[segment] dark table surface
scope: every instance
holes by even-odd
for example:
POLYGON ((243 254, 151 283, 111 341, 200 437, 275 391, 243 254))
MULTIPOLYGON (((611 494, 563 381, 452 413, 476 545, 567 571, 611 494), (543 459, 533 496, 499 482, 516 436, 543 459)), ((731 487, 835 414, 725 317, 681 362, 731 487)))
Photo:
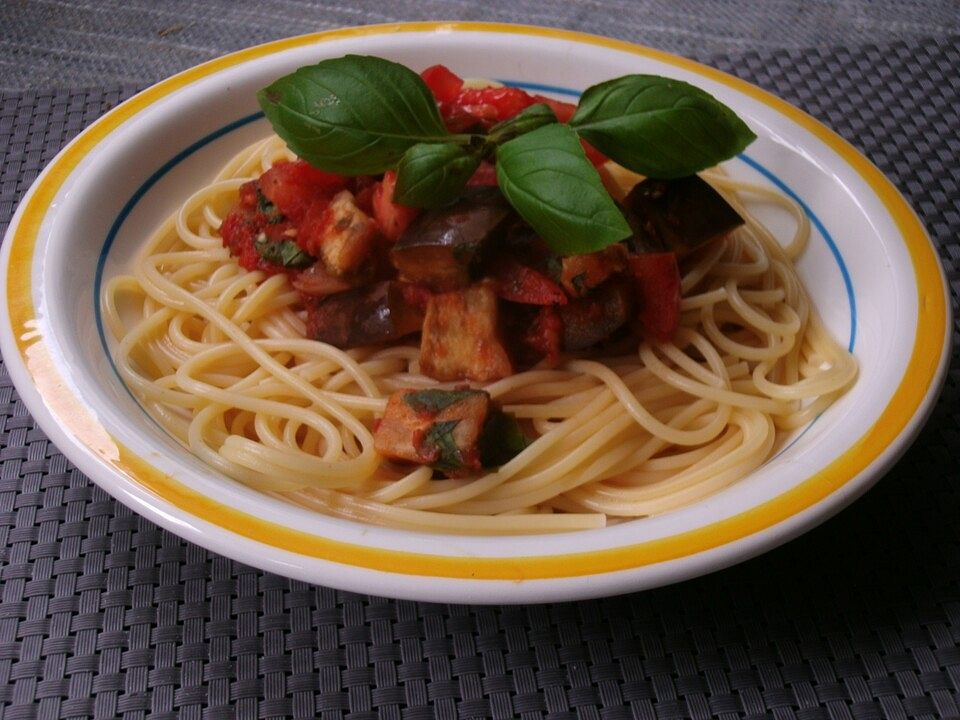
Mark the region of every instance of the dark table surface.
MULTIPOLYGON (((960 717, 960 367, 955 319, 953 360, 940 402, 912 449, 872 491, 837 517, 776 551, 727 570, 667 588, 588 602, 513 607, 438 605, 355 595, 263 573, 185 542, 122 507, 75 469, 41 433, 0 369, 0 718, 178 717, 483 718, 941 718, 960 717)), ((0 231, 40 168, 77 132, 137 89, 205 59, 265 40, 329 27, 413 19, 478 19, 551 25, 604 34, 687 55, 758 84, 805 109, 853 143, 890 176, 919 213, 940 252, 950 284, 955 318, 960 288, 960 6, 953 0, 937 2, 695 2, 511 0, 488 2, 304 2, 272 0, 257 3, 109 2, 12 2, 0 4, 0 231)))

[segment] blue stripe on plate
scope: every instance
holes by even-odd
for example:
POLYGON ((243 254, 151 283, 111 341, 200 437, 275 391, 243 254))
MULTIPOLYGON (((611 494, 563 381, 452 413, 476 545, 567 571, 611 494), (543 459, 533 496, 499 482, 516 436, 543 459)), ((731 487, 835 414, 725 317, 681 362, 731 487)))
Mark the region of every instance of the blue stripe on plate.
POLYGON ((100 303, 104 268, 108 254, 123 224, 136 205, 150 189, 165 175, 183 160, 215 140, 237 129, 264 117, 263 112, 257 112, 232 122, 203 137, 178 153, 160 167, 141 184, 122 208, 110 228, 99 256, 95 275, 94 292, 95 317, 97 330, 101 343, 112 369, 129 395, 140 404, 120 376, 112 355, 109 351, 101 312, 100 303))

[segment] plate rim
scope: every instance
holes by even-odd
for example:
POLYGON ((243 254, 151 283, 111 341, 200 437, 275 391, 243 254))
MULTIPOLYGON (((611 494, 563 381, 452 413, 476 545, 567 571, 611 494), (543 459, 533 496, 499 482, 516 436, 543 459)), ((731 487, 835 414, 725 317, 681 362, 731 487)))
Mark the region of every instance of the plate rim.
MULTIPOLYGON (((38 378, 29 366, 29 353, 37 354, 38 338, 13 329, 29 330, 38 314, 34 307, 30 273, 8 273, 10 266, 27 259, 30 268, 41 223, 58 191, 79 162, 119 125, 167 95, 202 78, 259 57, 330 40, 400 32, 475 32, 525 34, 604 47, 649 57, 717 81, 762 102, 814 134, 855 170, 885 207, 910 253, 917 285, 919 314, 912 353, 896 391, 867 433, 830 464, 791 489, 732 518, 677 535, 599 550, 513 557, 472 557, 381 549, 313 535, 262 520, 192 491, 118 444, 109 469, 195 519, 211 525, 210 516, 230 521, 211 523, 222 531, 294 554, 379 573, 417 578, 487 580, 581 580, 683 559, 722 548, 733 552, 728 564, 769 549, 796 533, 775 531, 792 519, 803 528, 825 519, 869 488, 909 445, 928 416, 945 379, 949 356, 950 308, 945 275, 933 245, 912 208, 879 169, 840 136, 798 108, 748 82, 683 57, 628 42, 573 31, 514 24, 463 22, 419 22, 385 24, 312 33, 269 42, 219 57, 161 81, 118 106, 81 133, 54 158, 28 191, 13 217, 4 244, 0 281, 4 284, 1 345, 15 385, 38 423, 42 417, 56 427, 41 427, 50 434, 65 438, 72 449, 89 451, 80 438, 56 424, 41 384, 69 392, 69 385, 55 377, 38 378), (734 543, 753 538, 756 544, 735 550, 734 543), (25 381, 35 393, 23 393, 25 381)), ((128 489, 122 495, 135 502, 140 513, 181 535, 186 528, 128 489)), ((96 482, 113 493, 121 490, 85 468, 105 469, 85 454, 83 463, 64 452, 96 482)), ((198 528, 190 539, 209 547, 208 537, 198 528)), ((288 563, 269 568, 290 575, 288 563)))

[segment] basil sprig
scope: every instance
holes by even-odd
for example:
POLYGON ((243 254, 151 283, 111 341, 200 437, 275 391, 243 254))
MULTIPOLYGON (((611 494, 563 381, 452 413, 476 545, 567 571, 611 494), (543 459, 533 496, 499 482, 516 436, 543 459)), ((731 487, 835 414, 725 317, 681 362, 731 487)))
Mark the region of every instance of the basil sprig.
POLYGON ((650 177, 667 179, 688 176, 740 153, 756 137, 735 113, 707 93, 684 82, 650 75, 629 75, 592 86, 585 91, 569 124, 559 125, 551 108, 538 103, 484 133, 452 134, 446 130, 430 90, 415 72, 399 64, 378 57, 349 55, 302 68, 259 91, 258 100, 274 129, 295 153, 319 169, 344 175, 371 175, 397 168, 396 202, 413 207, 438 207, 455 201, 482 160, 496 156, 498 184, 510 203, 554 250, 565 255, 593 252, 630 236, 630 228, 579 145, 582 138, 625 167, 650 177))

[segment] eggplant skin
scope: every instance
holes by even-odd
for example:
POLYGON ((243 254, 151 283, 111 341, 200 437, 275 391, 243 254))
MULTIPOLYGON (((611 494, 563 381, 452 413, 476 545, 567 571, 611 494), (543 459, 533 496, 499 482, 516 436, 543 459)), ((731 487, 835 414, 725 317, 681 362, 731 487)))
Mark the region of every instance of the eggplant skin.
POLYGON ((634 232, 633 243, 637 252, 657 252, 672 251, 682 255, 701 245, 724 236, 745 222, 714 188, 696 174, 671 180, 648 179, 636 184, 624 201, 626 216, 634 232))
POLYGON ((469 193, 452 205, 422 213, 412 222, 391 250, 391 261, 403 279, 440 292, 463 288, 469 285, 487 244, 498 232, 512 211, 502 194, 496 188, 485 188, 469 193))
POLYGON ((633 315, 634 305, 634 292, 628 283, 616 280, 606 283, 586 296, 558 308, 563 325, 563 345, 565 350, 574 351, 587 349, 606 339, 628 322, 633 315))
POLYGON ((405 299, 404 283, 394 281, 384 281, 374 285, 329 296, 307 303, 306 335, 310 338, 343 349, 393 342, 407 335, 420 331, 423 323, 423 311, 405 299))

